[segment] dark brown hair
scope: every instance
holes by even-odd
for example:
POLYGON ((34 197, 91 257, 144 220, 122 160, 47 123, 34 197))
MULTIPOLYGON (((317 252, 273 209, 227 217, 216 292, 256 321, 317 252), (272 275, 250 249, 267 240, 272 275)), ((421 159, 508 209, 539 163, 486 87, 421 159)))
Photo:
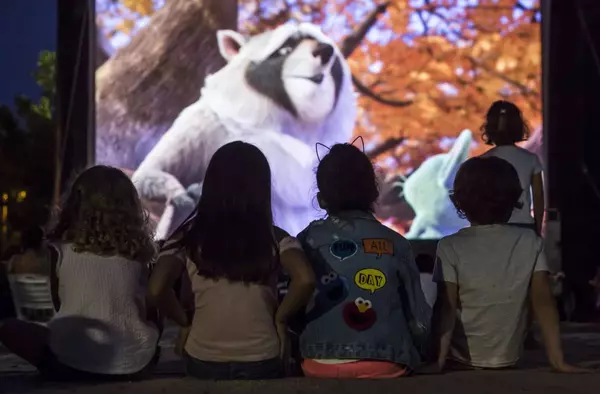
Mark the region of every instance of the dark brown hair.
POLYGON ((509 162, 496 157, 474 157, 462 164, 457 173, 454 183, 454 189, 451 193, 451 199, 460 217, 468 219, 472 224, 484 225, 491 224, 500 224, 508 222, 515 208, 522 208, 522 203, 519 202, 522 190, 517 172, 509 162))
POLYGON ((530 134, 530 129, 527 123, 524 119, 521 110, 513 103, 506 101, 496 101, 491 106, 486 115, 485 121, 481 127, 482 139, 486 144, 499 146, 506 145, 513 145, 518 142, 526 140, 530 134))
POLYGON ((267 283, 274 273, 278 265, 279 259, 278 245, 275 239, 271 206, 271 173, 267 159, 257 147, 241 141, 235 141, 223 146, 213 155, 208 166, 203 183, 202 193, 197 209, 196 215, 183 239, 189 257, 198 267, 198 274, 211 279, 225 278, 229 280, 248 283, 267 283))
POLYGON ((147 215, 142 206, 136 190, 130 179, 119 169, 98 165, 83 171, 75 180, 59 212, 56 224, 49 234, 49 240, 71 243, 76 252, 87 252, 102 256, 120 256, 143 263, 150 263, 156 252, 151 232, 148 227, 147 215))
POLYGON ((374 168, 369 158, 359 149, 351 144, 335 144, 319 163, 316 173, 317 185, 320 193, 319 197, 325 202, 327 213, 334 214, 351 210, 373 212, 375 203, 379 196, 378 184, 374 168))

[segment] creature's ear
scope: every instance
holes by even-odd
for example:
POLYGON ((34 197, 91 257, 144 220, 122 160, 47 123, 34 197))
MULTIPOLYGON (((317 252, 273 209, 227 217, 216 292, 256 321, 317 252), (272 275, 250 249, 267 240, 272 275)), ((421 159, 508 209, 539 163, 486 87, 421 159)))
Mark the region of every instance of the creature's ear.
POLYGON ((362 136, 357 136, 350 144, 360 149, 364 154, 365 149, 364 140, 362 136))
POLYGON ((331 149, 331 148, 321 143, 317 143, 315 148, 316 150, 316 154, 319 161, 321 161, 322 157, 323 157, 328 154, 331 149))
POLYGON ((443 164, 438 173, 438 181, 440 185, 448 190, 452 190, 455 177, 458 170, 462 163, 467 160, 472 140, 472 132, 466 129, 462 131, 458 138, 455 141, 453 146, 444 158, 443 164))
POLYGON ((224 59, 228 62, 236 55, 238 54, 240 49, 246 42, 246 40, 243 35, 232 30, 219 30, 217 33, 217 38, 219 50, 224 59))

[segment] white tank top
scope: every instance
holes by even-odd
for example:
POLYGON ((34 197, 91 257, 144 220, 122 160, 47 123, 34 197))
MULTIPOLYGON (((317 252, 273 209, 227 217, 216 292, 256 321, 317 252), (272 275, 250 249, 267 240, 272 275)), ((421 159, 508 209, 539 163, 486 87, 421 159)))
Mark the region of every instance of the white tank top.
POLYGON ((95 373, 116 375, 136 373, 144 368, 151 360, 155 352, 159 337, 156 327, 146 320, 145 300, 147 291, 148 269, 141 263, 118 256, 104 257, 88 253, 75 253, 69 243, 55 247, 60 252, 56 269, 59 285, 60 311, 47 325, 51 332, 50 348, 60 362, 78 370, 95 373))

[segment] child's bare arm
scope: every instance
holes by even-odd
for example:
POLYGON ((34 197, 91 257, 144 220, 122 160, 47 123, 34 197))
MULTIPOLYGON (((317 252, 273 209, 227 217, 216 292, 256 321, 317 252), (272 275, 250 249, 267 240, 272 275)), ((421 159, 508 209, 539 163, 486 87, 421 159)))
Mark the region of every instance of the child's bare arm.
POLYGON ((175 283, 182 273, 184 268, 183 263, 180 259, 173 255, 164 255, 159 258, 152 273, 149 283, 149 289, 148 300, 151 306, 157 307, 162 315, 171 319, 184 328, 190 324, 189 320, 184 309, 180 303, 173 288, 175 283))
POLYGON ((444 368, 449 351, 456 319, 456 312, 458 300, 458 288, 457 284, 449 282, 440 282, 438 285, 438 296, 434 310, 436 315, 434 319, 435 328, 434 329, 434 340, 436 341, 437 357, 437 363, 440 369, 444 368))
POLYGON ((544 189, 542 172, 532 175, 532 193, 534 213, 534 217, 538 234, 541 234, 544 215, 545 209, 545 204, 544 189))
POLYGON ((303 250, 299 248, 290 248, 281 253, 280 260, 283 268, 290 278, 290 283, 288 291, 278 309, 276 315, 276 323, 280 324, 284 324, 303 307, 308 303, 315 289, 315 275, 311 267, 303 250))
POLYGON ((530 291, 530 299, 533 311, 540 327, 548 358, 550 364, 556 371, 569 373, 586 372, 587 370, 572 366, 565 362, 560 338, 559 317, 558 313, 552 293, 547 272, 543 271, 533 273, 530 291))

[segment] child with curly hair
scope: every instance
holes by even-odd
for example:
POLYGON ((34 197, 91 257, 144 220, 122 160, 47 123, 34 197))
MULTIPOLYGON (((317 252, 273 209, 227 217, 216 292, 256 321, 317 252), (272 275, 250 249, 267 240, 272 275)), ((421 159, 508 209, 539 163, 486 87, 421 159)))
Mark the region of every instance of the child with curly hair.
POLYGON ((394 378, 409 374, 419 364, 428 336, 431 310, 422 291, 420 277, 409 241, 378 221, 372 213, 379 194, 376 175, 370 159, 359 149, 351 144, 336 144, 320 162, 316 173, 318 192, 317 197, 320 207, 327 211, 327 219, 312 222, 298 237, 317 275, 317 290, 304 316, 305 327, 300 338, 300 350, 304 360, 302 366, 305 376, 328 378, 394 378))
POLYGON ((135 188, 127 176, 118 169, 102 166, 95 166, 84 171, 75 181, 59 214, 56 225, 47 237, 53 245, 51 279, 52 297, 58 312, 47 326, 11 319, 0 324, 0 341, 10 350, 36 367, 45 378, 53 380, 93 380, 130 379, 144 376, 155 361, 159 334, 156 326, 148 320, 146 305, 147 282, 149 277, 149 266, 155 255, 155 248, 143 209, 135 188))
POLYGON ((495 146, 482 156, 487 157, 493 156, 506 160, 514 167, 518 174, 522 190, 519 200, 519 206, 514 208, 508 224, 530 228, 541 234, 545 207, 543 179, 542 174, 543 168, 537 155, 516 145, 519 142, 526 140, 530 133, 529 128, 519 108, 513 103, 506 101, 495 101, 486 114, 486 119, 481 128, 484 143, 495 146), (531 215, 532 199, 534 215, 531 215))
POLYGON ((559 318, 550 287, 542 239, 529 229, 506 225, 515 208, 519 208, 522 190, 517 171, 505 160, 495 157, 479 157, 466 160, 457 173, 451 198, 459 214, 470 221, 472 226, 439 240, 434 277, 438 285, 438 297, 434 310, 434 330, 436 362, 425 368, 425 372, 441 372, 449 363, 459 367, 496 369, 514 366, 520 357, 528 325, 529 303, 540 326, 549 361, 554 369, 561 372, 576 372, 583 371, 564 362, 559 333, 559 318))

